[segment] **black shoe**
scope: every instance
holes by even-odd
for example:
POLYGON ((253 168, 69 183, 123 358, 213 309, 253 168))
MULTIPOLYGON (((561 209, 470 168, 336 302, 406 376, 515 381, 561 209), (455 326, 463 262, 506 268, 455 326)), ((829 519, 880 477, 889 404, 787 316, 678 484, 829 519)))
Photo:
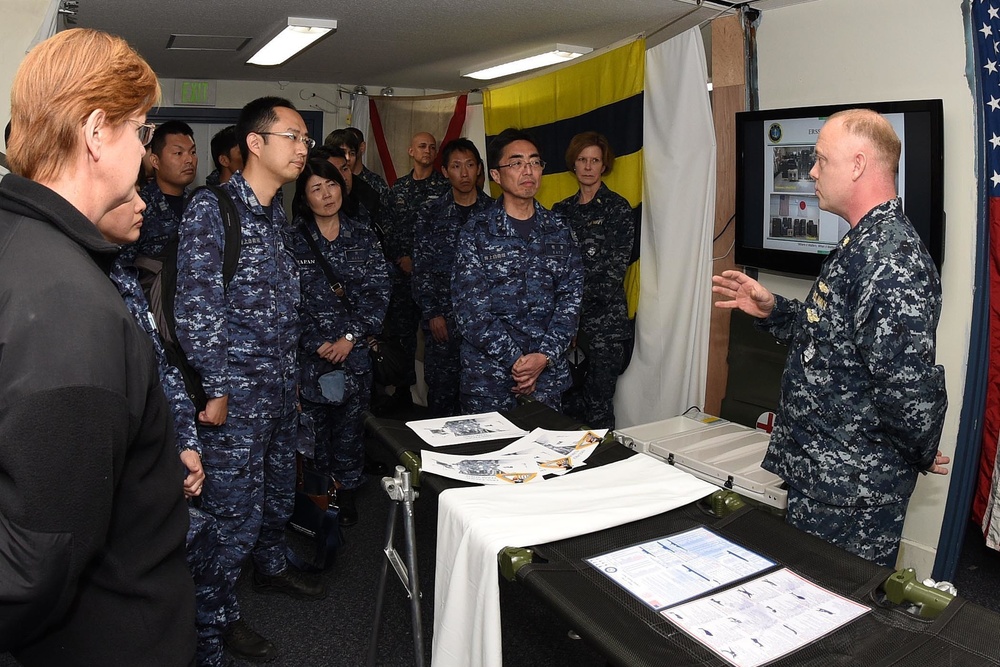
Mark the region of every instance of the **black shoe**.
POLYGON ((317 600, 325 598, 327 594, 327 586, 322 582, 309 579, 301 572, 288 565, 284 571, 276 575, 264 575, 255 570, 253 576, 253 587, 255 591, 267 594, 284 594, 297 599, 310 600, 317 600))
POLYGON ((339 514, 338 519, 340 526, 347 527, 355 525, 358 521, 359 517, 356 502, 356 495, 357 491, 352 489, 339 489, 337 492, 337 505, 339 509, 339 514))
POLYGON ((225 648, 232 654, 241 659, 254 662, 269 662, 278 655, 274 645, 247 625, 243 620, 239 619, 228 626, 222 637, 225 648))

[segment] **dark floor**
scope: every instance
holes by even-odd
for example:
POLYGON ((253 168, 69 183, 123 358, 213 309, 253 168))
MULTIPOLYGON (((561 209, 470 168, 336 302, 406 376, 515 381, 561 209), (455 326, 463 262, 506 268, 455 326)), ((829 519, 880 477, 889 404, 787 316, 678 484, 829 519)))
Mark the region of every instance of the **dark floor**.
MULTIPOLYGON (((260 632, 278 644, 281 654, 273 666, 327 665, 331 667, 356 667, 365 664, 373 620, 377 585, 384 557, 386 526, 391 502, 377 479, 371 479, 358 496, 361 522, 345 530, 348 544, 331 570, 323 575, 331 590, 327 601, 307 603, 276 596, 258 596, 244 578, 237 587, 244 617, 260 632)), ((603 667, 607 662, 582 641, 568 638, 569 629, 528 592, 517 585, 502 582, 502 623, 505 647, 504 666, 603 667)), ((404 589, 390 567, 376 664, 387 667, 414 665, 414 649, 409 600, 404 589)), ((414 507, 419 578, 423 594, 421 604, 423 623, 425 664, 429 666, 433 619, 434 549, 436 530, 436 503, 418 500, 414 507)), ((424 418, 421 408, 417 407, 392 417, 408 420, 424 418)), ((289 533, 291 544, 302 554, 308 546, 299 535, 289 533)), ((403 553, 402 521, 397 519, 396 546, 403 553)))

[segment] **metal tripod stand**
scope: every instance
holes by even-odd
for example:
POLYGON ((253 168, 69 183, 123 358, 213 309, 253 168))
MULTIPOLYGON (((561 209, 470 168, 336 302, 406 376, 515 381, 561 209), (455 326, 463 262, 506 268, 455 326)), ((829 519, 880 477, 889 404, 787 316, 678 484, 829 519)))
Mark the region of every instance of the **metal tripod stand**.
POLYGON ((414 514, 414 502, 418 494, 411 486, 411 473, 400 465, 395 467, 395 476, 382 478, 382 487, 392 502, 388 517, 384 550, 385 556, 377 589, 375 615, 368 650, 367 663, 368 667, 376 667, 378 640, 390 563, 407 591, 410 602, 416 667, 424 667, 423 637, 420 604, 421 596, 417 571, 414 514), (403 529, 405 545, 405 563, 394 545, 396 518, 401 505, 403 509, 403 529))

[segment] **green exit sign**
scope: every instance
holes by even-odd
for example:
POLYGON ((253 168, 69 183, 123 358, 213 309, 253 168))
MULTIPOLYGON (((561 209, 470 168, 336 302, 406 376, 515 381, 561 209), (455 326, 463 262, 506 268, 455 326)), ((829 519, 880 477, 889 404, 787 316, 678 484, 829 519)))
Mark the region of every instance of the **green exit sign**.
POLYGON ((177 80, 174 92, 174 104, 180 106, 215 106, 216 102, 216 82, 212 81, 199 81, 177 80))

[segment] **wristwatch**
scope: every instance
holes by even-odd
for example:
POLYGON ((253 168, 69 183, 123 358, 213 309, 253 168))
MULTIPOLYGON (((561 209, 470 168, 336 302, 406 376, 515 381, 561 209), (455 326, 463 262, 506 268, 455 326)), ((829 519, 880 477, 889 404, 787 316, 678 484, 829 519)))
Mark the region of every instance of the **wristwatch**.
POLYGON ((347 333, 343 336, 347 341, 353 344, 355 343, 356 339, 356 337, 351 333, 347 333))

